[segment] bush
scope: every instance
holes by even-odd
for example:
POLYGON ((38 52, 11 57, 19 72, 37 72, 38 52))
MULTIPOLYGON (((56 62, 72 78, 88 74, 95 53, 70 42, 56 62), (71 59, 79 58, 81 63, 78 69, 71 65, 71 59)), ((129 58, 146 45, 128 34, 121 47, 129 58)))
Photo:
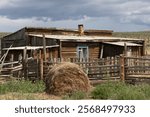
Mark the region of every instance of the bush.
POLYGON ((120 82, 106 82, 106 83, 99 85, 91 92, 91 95, 93 99, 106 99, 123 100, 135 100, 150 99, 150 85, 142 84, 144 85, 131 85, 120 82))

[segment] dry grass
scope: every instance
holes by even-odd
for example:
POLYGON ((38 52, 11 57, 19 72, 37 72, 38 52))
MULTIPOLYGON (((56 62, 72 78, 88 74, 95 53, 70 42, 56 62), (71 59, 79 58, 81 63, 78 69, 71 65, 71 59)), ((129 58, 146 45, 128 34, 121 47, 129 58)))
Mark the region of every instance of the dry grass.
POLYGON ((8 93, 1 95, 0 96, 0 100, 58 100, 63 98, 53 95, 49 95, 43 92, 44 93, 25 93, 11 92, 12 93, 8 93))

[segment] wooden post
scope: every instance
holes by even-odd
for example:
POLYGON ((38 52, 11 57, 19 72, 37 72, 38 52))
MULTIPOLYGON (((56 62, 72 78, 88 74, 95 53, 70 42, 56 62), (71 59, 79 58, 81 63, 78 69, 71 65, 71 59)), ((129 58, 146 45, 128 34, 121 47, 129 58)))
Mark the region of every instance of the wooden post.
POLYGON ((120 75, 121 81, 124 81, 125 79, 125 60, 124 55, 120 55, 120 75))
POLYGON ((59 53, 60 63, 62 60, 62 53, 61 55, 62 47, 62 43, 63 42, 59 41, 59 53))
POLYGON ((44 80, 43 75, 43 59, 40 59, 40 79, 43 80, 44 80))
MULTIPOLYGON (((12 53, 11 56, 10 60, 12 63, 14 60, 14 55, 12 53)), ((13 68, 13 63, 11 64, 11 68, 13 68)), ((13 71, 11 71, 11 75, 13 76, 13 71)))
POLYGON ((40 80, 43 80, 43 58, 41 56, 41 50, 39 50, 39 56, 40 68, 40 80))
POLYGON ((124 45, 124 55, 127 56, 127 46, 125 42, 124 45))
POLYGON ((25 81, 27 78, 27 46, 25 46, 23 53, 23 69, 25 81))
POLYGON ((104 57, 103 56, 104 45, 102 45, 101 49, 100 58, 104 57))
POLYGON ((44 61, 46 61, 46 43, 45 34, 43 34, 43 51, 44 57, 44 61))

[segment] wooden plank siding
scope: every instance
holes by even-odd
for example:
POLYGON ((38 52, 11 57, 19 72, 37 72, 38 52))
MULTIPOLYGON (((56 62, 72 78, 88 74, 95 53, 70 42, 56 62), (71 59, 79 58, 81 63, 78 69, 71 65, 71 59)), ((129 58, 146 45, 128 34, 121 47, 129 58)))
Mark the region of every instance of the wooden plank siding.
POLYGON ((62 58, 76 58, 77 56, 77 49, 78 45, 84 45, 88 46, 89 50, 88 49, 89 53, 89 58, 99 58, 100 52, 100 47, 99 43, 87 43, 89 42, 85 43, 81 43, 69 42, 63 42, 62 45, 62 58))
POLYGON ((77 56, 77 48, 76 50, 77 46, 77 43, 70 43, 62 42, 62 48, 61 55, 62 53, 62 58, 76 58, 77 56))
POLYGON ((89 58, 99 58, 100 56, 100 45, 96 43, 89 45, 89 58))

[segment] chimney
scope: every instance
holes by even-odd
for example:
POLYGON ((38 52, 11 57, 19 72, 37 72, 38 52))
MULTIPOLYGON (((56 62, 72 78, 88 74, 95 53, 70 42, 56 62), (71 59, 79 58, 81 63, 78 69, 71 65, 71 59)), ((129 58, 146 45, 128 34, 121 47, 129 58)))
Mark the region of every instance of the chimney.
POLYGON ((78 27, 79 34, 80 36, 84 35, 84 28, 83 24, 79 24, 78 27))

